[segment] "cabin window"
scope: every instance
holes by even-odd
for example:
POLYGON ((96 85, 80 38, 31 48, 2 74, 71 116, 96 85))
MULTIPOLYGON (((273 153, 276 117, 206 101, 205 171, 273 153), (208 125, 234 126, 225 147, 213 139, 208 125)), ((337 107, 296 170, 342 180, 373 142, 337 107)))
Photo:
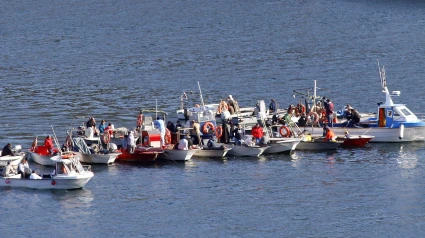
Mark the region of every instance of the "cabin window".
POLYGON ((400 116, 400 114, 396 111, 394 109, 394 116, 400 116))
POLYGON ((409 116, 413 114, 406 108, 402 108, 404 109, 401 109, 401 114, 402 112, 405 116, 409 116))

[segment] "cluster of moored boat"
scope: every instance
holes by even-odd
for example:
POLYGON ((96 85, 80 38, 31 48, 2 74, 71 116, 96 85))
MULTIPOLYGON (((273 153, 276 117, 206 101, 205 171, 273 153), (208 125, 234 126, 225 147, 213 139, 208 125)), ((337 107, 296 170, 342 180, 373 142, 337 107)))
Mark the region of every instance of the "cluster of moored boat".
MULTIPOLYGON (((347 127, 347 120, 341 115, 335 115, 332 130, 337 136, 335 140, 325 141, 323 137, 323 121, 320 121, 316 111, 302 111, 307 114, 308 124, 301 126, 299 122, 300 114, 292 111, 275 109, 272 113, 267 108, 264 101, 260 100, 255 108, 230 108, 222 102, 218 104, 204 104, 201 95, 201 104, 191 108, 184 108, 183 97, 181 108, 177 112, 178 119, 183 121, 183 125, 172 131, 167 129, 164 140, 161 144, 161 132, 154 125, 155 118, 166 121, 166 113, 158 110, 142 110, 137 120, 137 128, 132 131, 132 135, 137 142, 131 152, 122 146, 123 142, 130 131, 126 128, 114 128, 101 133, 96 132, 95 128, 82 126, 68 132, 68 136, 63 147, 54 149, 53 155, 44 144, 39 144, 37 137, 27 153, 17 150, 15 156, 0 156, 0 166, 5 166, 7 162, 16 167, 25 156, 38 164, 55 167, 52 174, 44 175, 37 181, 25 178, 21 178, 19 174, 7 174, 0 179, 0 186, 37 188, 42 189, 73 189, 83 187, 93 176, 89 166, 84 164, 109 164, 117 161, 126 162, 149 163, 159 160, 188 161, 193 157, 222 158, 226 156, 256 156, 300 150, 335 150, 342 146, 363 146, 369 142, 392 142, 425 141, 425 121, 420 119, 403 104, 394 104, 391 97, 400 95, 399 91, 390 93, 387 89, 384 68, 380 69, 382 91, 386 98, 385 103, 379 103, 377 113, 363 114, 361 121, 353 127, 347 127), (235 125, 243 125, 244 136, 238 142, 231 140, 226 143, 218 143, 214 146, 194 145, 189 144, 188 149, 178 149, 177 145, 183 135, 194 134, 190 121, 198 121, 201 129, 203 145, 212 138, 220 140, 223 130, 230 124, 235 125), (253 125, 257 123, 262 126, 264 136, 261 144, 252 143, 252 136, 250 132, 253 125)), ((303 94, 307 104, 304 108, 310 108, 308 103, 314 106, 321 97, 317 96, 314 87, 314 95, 303 94)))

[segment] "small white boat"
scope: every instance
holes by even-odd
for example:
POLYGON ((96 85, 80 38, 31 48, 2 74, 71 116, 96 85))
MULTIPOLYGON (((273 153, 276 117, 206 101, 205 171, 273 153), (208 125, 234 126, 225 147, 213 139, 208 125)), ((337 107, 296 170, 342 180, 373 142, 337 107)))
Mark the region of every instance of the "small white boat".
POLYGON ((94 164, 92 163, 103 164, 108 164, 113 163, 116 159, 121 153, 115 149, 105 150, 100 142, 100 144, 93 144, 89 148, 83 138, 72 138, 72 146, 74 151, 78 151, 81 156, 80 157, 80 161, 83 163, 89 163, 94 164))
POLYGON ((206 147, 208 146, 203 146, 195 153, 194 157, 211 158, 221 158, 225 157, 227 153, 232 149, 230 148, 222 147, 210 148, 206 147))
POLYGON ((165 148, 164 153, 159 154, 157 158, 159 159, 177 161, 187 161, 191 159, 193 155, 199 151, 199 149, 180 150, 174 149, 166 149, 165 148))
POLYGON ((264 153, 264 151, 270 147, 271 146, 261 146, 253 145, 255 146, 240 145, 242 146, 236 145, 227 145, 228 147, 232 149, 228 151, 227 155, 240 156, 259 156, 264 153))
MULTIPOLYGON (((26 155, 26 153, 25 152, 21 152, 21 147, 20 145, 16 145, 13 149, 12 151, 13 151, 15 155, 13 156, 9 155, 5 156, 0 156, 0 167, 2 167, 6 166, 8 162, 14 167, 16 167, 26 155)), ((0 155, 2 153, 1 149, 0 151, 0 155)))
POLYGON ((0 177, 0 187, 15 187, 20 188, 43 189, 79 189, 83 187, 94 175, 91 171, 90 166, 82 166, 77 157, 65 159, 58 155, 51 159, 55 164, 55 171, 51 174, 43 174, 41 179, 35 179, 21 178, 21 174, 11 174, 6 177, 0 177))
POLYGON ((269 138, 269 142, 270 147, 266 150, 265 149, 264 154, 271 154, 287 152, 294 151, 301 140, 301 138, 269 138))
POLYGON ((25 152, 20 152, 19 155, 11 156, 0 156, 0 167, 6 166, 9 161, 11 165, 15 167, 16 166, 20 163, 25 156, 25 152))

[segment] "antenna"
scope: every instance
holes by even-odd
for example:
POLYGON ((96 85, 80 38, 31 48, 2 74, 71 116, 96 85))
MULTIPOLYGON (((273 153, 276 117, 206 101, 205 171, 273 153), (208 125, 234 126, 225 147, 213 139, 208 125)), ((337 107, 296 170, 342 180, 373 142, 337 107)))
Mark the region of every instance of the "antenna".
POLYGON ((204 103, 202 94, 199 82, 198 80, 198 86, 200 94, 201 103, 204 110, 205 110, 205 104, 204 103))

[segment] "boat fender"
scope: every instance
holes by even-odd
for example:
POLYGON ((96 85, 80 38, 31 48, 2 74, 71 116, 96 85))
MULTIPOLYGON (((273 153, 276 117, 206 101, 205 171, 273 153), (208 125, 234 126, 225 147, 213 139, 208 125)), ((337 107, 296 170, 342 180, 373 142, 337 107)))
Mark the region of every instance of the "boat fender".
POLYGON ((56 181, 54 180, 52 180, 51 184, 54 185, 56 185, 56 181))
POLYGON ((10 179, 6 179, 5 182, 7 184, 9 184, 10 183, 10 179))
POLYGON ((403 139, 404 135, 404 124, 402 124, 400 125, 399 138, 400 140, 403 139))
POLYGON ((207 122, 202 126, 202 130, 203 134, 208 134, 210 130, 213 131, 215 130, 214 124, 211 122, 207 122))
POLYGON ((166 127, 165 140, 165 144, 170 144, 171 142, 171 133, 169 129, 167 128, 166 127))
POLYGON ((289 127, 283 125, 279 128, 279 132, 282 137, 289 137, 291 134, 289 127))

